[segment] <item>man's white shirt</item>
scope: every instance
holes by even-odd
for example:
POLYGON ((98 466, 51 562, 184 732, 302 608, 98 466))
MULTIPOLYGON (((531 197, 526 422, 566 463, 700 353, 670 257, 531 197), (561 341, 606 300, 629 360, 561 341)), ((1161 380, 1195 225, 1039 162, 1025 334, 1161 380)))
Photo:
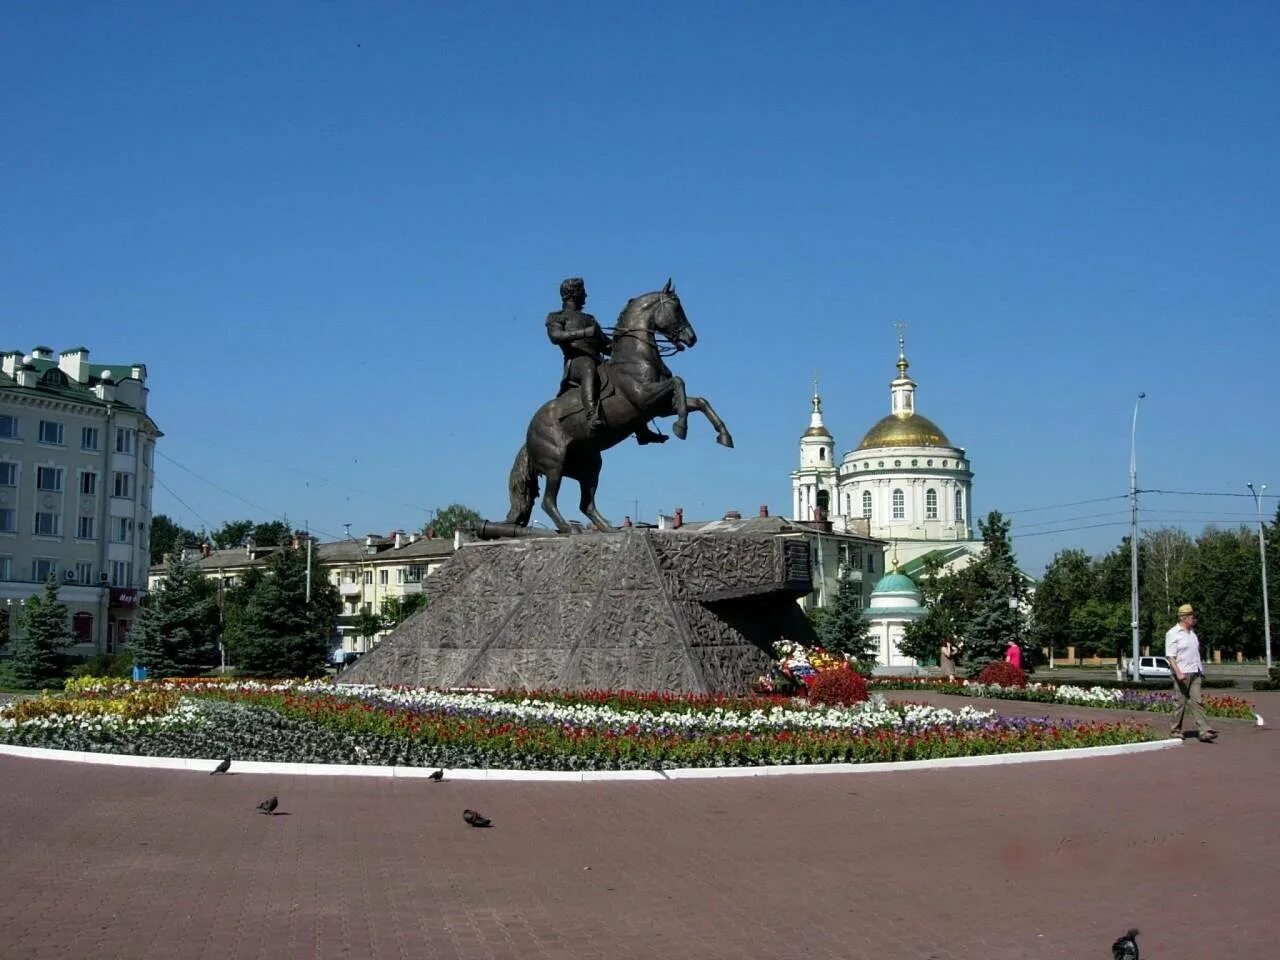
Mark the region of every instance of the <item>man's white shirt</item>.
POLYGON ((1165 644, 1165 655, 1175 663, 1183 674, 1202 673, 1203 669, 1199 651, 1199 641, 1194 631, 1184 628, 1181 624, 1177 624, 1166 633, 1165 644))

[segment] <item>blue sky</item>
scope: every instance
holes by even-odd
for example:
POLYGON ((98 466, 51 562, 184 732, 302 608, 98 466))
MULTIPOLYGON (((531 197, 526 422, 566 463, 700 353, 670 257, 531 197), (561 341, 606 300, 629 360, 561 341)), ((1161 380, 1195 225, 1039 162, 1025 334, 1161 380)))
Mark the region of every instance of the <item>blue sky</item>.
MULTIPOLYGON (((976 509, 1012 512, 1021 564, 1035 573, 1062 547, 1106 551, 1124 534, 1124 500, 1059 506, 1126 493, 1133 397, 1147 391, 1138 427, 1140 487, 1244 495, 1248 479, 1280 487, 1276 375, 1280 282, 1280 7, 1270 3, 864 4, 278 4, 7 4, 0 13, 0 176, 0 347, 88 345, 94 361, 145 361, 162 442, 156 508, 191 526, 281 515, 329 535, 419 527, 433 508, 461 500, 496 518, 506 513, 505 477, 532 410, 555 389, 560 363, 542 328, 564 275, 585 276, 592 310, 608 324, 627 299, 673 278, 701 340, 672 366, 726 418, 738 447, 721 449, 704 423, 662 448, 625 445, 607 459, 598 502, 612 520, 682 507, 691 519, 767 505, 785 514, 814 370, 820 370, 827 422, 844 452, 887 410, 898 320, 905 321, 919 407, 972 455, 976 509)), ((1247 497, 1146 496, 1143 523, 1236 523, 1253 515, 1247 497)))

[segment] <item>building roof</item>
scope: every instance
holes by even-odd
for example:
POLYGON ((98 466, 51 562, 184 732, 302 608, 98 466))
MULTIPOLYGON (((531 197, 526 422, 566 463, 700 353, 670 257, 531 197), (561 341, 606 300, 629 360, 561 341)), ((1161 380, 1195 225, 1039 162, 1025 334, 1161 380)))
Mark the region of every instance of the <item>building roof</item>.
POLYGON ((856 449, 860 450, 887 447, 931 446, 953 448, 951 442, 934 422, 919 414, 890 414, 878 421, 866 434, 856 449))
POLYGON ((879 580, 873 590, 872 595, 893 593, 908 594, 919 598, 920 592, 915 583, 907 576, 899 572, 894 571, 886 574, 879 580))
MULTIPOLYGON (((102 373, 118 370, 130 372, 134 364, 88 364, 89 376, 85 383, 80 383, 68 376, 60 368, 57 361, 33 356, 28 364, 39 374, 35 387, 19 387, 17 379, 0 371, 0 390, 33 390, 41 394, 54 396, 67 401, 102 407, 108 404, 94 393, 93 387, 103 380, 102 373)), ((117 407, 137 409, 122 400, 116 400, 111 403, 117 407)), ((129 377, 113 377, 112 382, 129 377)), ((7 354, 21 351, 2 351, 7 354)))

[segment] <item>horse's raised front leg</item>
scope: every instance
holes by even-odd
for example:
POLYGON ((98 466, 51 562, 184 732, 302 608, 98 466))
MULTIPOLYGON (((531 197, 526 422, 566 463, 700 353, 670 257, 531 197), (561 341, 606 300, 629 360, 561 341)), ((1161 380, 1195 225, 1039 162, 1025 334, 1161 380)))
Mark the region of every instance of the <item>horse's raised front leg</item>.
POLYGON ((583 514, 591 520, 596 529, 603 531, 610 531, 614 528, 607 519, 602 516, 595 504, 594 499, 598 485, 600 472, 603 460, 597 452, 594 457, 594 463, 588 463, 585 468, 579 472, 579 481, 581 494, 580 501, 580 508, 583 514))
POLYGON ((709 401, 702 397, 686 397, 687 409, 699 411, 703 413, 716 431, 718 443, 730 448, 734 446, 732 437, 726 426, 717 414, 709 401))
POLYGON ((559 512, 557 504, 557 498, 563 475, 559 472, 549 472, 545 477, 545 488, 542 500, 542 508, 553 521, 558 531, 562 533, 572 533, 570 526, 559 512))

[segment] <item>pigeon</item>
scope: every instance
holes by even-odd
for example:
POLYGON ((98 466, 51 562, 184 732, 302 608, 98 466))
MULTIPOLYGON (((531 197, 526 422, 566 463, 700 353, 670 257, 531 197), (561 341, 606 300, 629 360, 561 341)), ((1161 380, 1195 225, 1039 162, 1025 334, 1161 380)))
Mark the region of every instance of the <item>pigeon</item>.
POLYGON ((227 773, 231 764, 231 758, 228 757, 220 762, 210 773, 210 775, 227 773))
POLYGON ((464 820, 473 827, 483 828, 491 826, 491 821, 476 811, 469 809, 465 809, 463 815, 464 820))
POLYGON ((1136 938, 1140 932, 1136 928, 1128 930, 1126 934, 1113 943, 1112 950, 1114 960, 1139 960, 1140 956, 1136 938))
POLYGON ((278 796, 273 796, 268 799, 263 801, 257 805, 257 809, 262 812, 269 815, 273 815, 278 806, 278 796))
POLYGON ((444 777, 444 773, 443 769, 437 769, 427 777, 433 781, 438 782, 442 781, 444 777))

